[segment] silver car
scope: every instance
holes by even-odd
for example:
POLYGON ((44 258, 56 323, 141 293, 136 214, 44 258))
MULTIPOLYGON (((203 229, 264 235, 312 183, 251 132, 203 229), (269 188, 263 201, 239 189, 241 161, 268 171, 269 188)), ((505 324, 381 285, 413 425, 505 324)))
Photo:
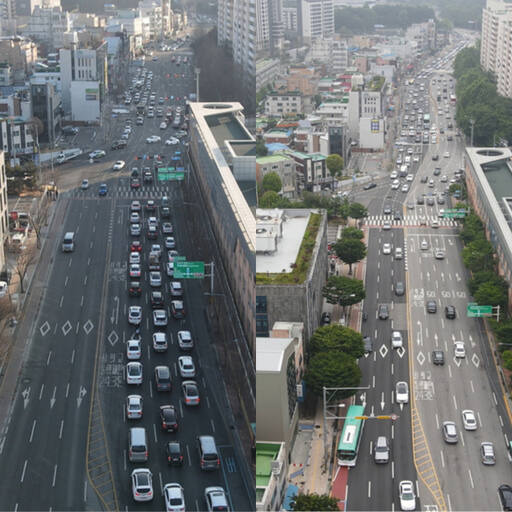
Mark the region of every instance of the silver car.
POLYGON ((492 442, 482 442, 480 450, 481 450, 481 460, 484 465, 494 465, 496 462, 494 447, 492 442))
POLYGON ((456 426, 454 422, 450 421, 444 421, 442 427, 442 432, 444 441, 449 444, 454 444, 458 443, 458 435, 456 426))
POLYGON ((376 463, 385 463, 389 462, 390 454, 390 450, 388 441, 385 436, 379 436, 376 441, 374 448, 374 459, 376 463))

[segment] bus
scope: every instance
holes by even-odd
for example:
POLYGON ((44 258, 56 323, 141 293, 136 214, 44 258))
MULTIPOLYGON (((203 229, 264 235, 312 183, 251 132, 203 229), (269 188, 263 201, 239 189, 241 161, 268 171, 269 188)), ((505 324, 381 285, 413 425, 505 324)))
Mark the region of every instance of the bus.
POLYGON ((423 123, 424 127, 428 127, 430 124, 430 115, 428 114, 424 114, 423 119, 423 123))
POLYGON ((456 102, 456 96, 453 94, 451 94, 450 97, 450 102, 451 104, 455 104, 456 102))
POLYGON ((351 405, 348 409, 344 423, 343 429, 337 449, 337 461, 339 466, 355 466, 365 420, 355 419, 355 417, 364 415, 364 406, 358 405, 351 405))

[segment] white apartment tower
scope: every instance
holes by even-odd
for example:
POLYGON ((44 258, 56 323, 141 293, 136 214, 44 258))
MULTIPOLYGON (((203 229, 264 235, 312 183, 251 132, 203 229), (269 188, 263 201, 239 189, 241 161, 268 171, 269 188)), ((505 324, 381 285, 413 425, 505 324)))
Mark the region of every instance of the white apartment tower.
POLYGON ((496 76, 498 93, 506 97, 512 97, 512 56, 508 50, 512 44, 512 4, 499 0, 487 0, 486 6, 483 10, 482 19, 482 28, 480 62, 483 68, 487 71, 491 71, 496 76))
POLYGON ((254 87, 255 71, 256 29, 256 0, 218 0, 218 44, 221 46, 226 46, 230 48, 235 62, 241 65, 245 73, 245 81, 254 87))
POLYGON ((305 42, 310 42, 315 39, 320 38, 329 38, 333 36, 334 32, 334 17, 333 0, 300 0, 300 20, 302 37, 305 42))
POLYGON ((256 45, 258 53, 265 50, 273 54, 282 49, 284 41, 284 30, 283 9, 282 0, 256 0, 256 45))

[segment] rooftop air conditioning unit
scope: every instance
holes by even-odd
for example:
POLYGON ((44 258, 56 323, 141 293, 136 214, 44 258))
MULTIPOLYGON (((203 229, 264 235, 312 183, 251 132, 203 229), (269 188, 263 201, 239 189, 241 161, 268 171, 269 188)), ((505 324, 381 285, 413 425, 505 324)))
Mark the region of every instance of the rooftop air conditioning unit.
POLYGON ((282 467, 282 463, 279 461, 272 461, 271 464, 271 470, 273 475, 277 476, 281 473, 282 467))

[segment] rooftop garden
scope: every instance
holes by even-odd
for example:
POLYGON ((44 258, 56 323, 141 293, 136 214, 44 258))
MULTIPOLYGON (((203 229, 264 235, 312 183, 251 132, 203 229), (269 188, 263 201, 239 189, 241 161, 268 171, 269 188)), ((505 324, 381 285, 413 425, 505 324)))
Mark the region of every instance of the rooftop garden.
POLYGON ((292 266, 292 272, 272 273, 256 273, 256 285, 266 285, 275 284, 277 285, 300 284, 305 281, 310 266, 316 239, 320 225, 322 216, 321 214, 311 214, 304 235, 295 263, 292 266))

